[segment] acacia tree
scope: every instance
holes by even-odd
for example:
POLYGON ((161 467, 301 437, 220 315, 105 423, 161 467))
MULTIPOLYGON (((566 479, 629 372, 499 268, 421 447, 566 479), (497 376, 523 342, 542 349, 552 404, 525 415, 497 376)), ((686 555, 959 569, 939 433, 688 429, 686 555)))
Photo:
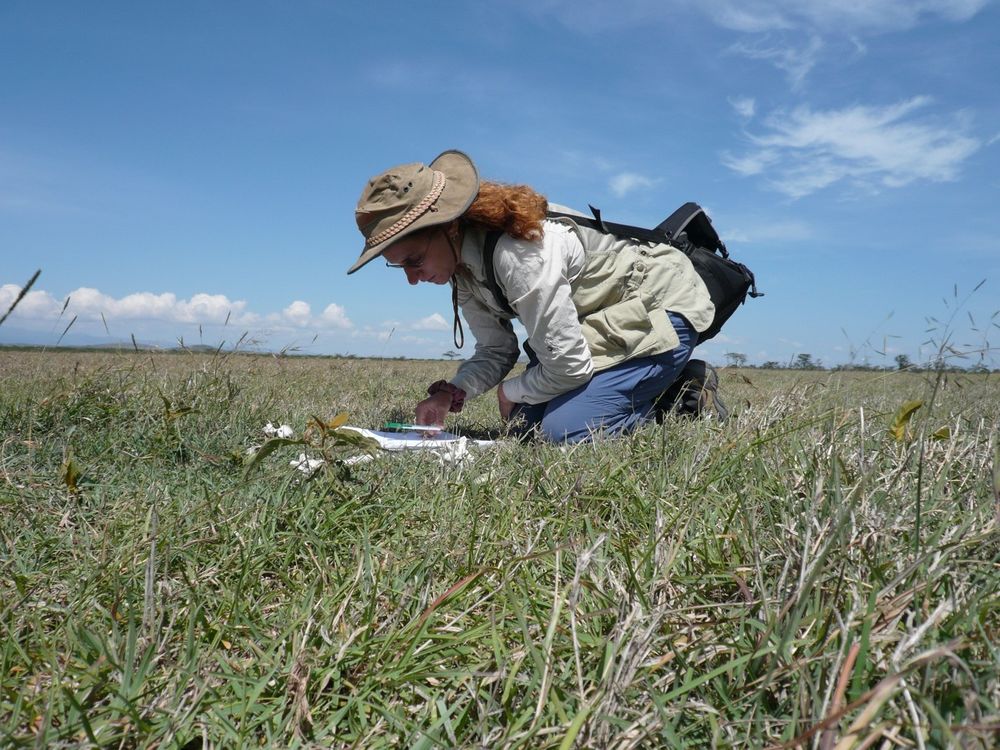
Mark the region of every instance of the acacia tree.
POLYGON ((725 354, 725 356, 729 362, 729 365, 737 368, 746 366, 747 358, 746 354, 735 352, 730 352, 725 354))
POLYGON ((796 369, 802 369, 809 370, 822 369, 822 364, 820 360, 813 360, 811 353, 801 353, 798 354, 794 363, 792 366, 796 369))

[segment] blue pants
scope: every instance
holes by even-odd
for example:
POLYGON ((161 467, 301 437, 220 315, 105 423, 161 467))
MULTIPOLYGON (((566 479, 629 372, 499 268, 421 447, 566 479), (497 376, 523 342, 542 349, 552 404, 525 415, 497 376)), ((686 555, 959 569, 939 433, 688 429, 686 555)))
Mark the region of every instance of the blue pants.
MULTIPOLYGON (((573 443, 589 440, 596 432, 607 436, 625 434, 654 418, 653 403, 678 377, 690 358, 697 341, 697 333, 682 315, 667 313, 680 339, 679 347, 661 354, 629 360, 595 374, 589 382, 541 404, 518 404, 511 417, 524 419, 526 431, 533 430, 547 441, 573 443)), ((529 368, 538 363, 529 351, 529 368)))

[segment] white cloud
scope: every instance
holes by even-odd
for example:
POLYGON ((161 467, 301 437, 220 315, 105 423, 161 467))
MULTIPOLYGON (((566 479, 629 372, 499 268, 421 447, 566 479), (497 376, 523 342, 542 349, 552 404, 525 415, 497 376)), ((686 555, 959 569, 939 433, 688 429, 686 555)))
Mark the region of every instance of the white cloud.
POLYGON ((771 45, 760 42, 752 44, 748 43, 739 43, 731 47, 730 51, 750 58, 768 61, 785 73, 791 86, 795 90, 800 88, 808 74, 817 63, 824 45, 822 40, 817 36, 812 36, 806 45, 799 47, 788 45, 771 45))
POLYGON ((736 172, 745 176, 750 176, 762 173, 766 168, 780 160, 780 154, 775 150, 760 149, 741 156, 734 156, 728 152, 724 152, 720 157, 723 164, 736 172))
POLYGON ((728 29, 748 33, 756 33, 780 29, 789 29, 794 27, 794 22, 778 7, 768 7, 775 5, 767 3, 733 3, 723 0, 715 2, 706 2, 700 7, 716 24, 728 29))
POLYGON ((282 316, 290 323, 297 326, 305 326, 311 321, 311 309, 310 305, 302 301, 296 300, 282 311, 282 316))
MULTIPOLYGON (((70 292, 66 309, 66 316, 75 315, 82 319, 97 320, 103 315, 105 320, 118 319, 128 320, 145 319, 185 323, 224 324, 228 315, 232 321, 246 321, 248 317, 245 301, 232 301, 223 295, 194 294, 189 300, 178 299, 173 293, 156 294, 148 292, 133 293, 117 299, 105 294, 94 288, 83 287, 70 292)), ((14 314, 26 319, 46 319, 58 317, 66 300, 58 300, 45 291, 34 291, 29 293, 18 307, 14 314)), ((8 296, 13 298, 19 288, 14 285, 5 285, 0 296, 0 307, 8 296)))
POLYGON ((824 38, 845 38, 852 44, 855 56, 863 56, 868 50, 861 37, 890 32, 903 31, 925 23, 934 23, 940 19, 953 22, 966 22, 988 4, 989 0, 702 0, 697 5, 716 25, 745 34, 762 35, 751 41, 741 41, 730 47, 730 51, 754 59, 767 61, 785 73, 793 90, 801 89, 808 74, 819 62, 825 46, 824 38))
POLYGON ((936 16, 947 21, 960 22, 967 21, 986 6, 990 0, 718 0, 702 0, 697 4, 716 24, 733 30, 752 33, 807 27, 823 32, 877 33, 906 30, 936 16))
POLYGON ((335 303, 330 303, 324 310, 321 316, 321 321, 330 327, 342 329, 349 329, 353 327, 353 324, 347 316, 345 308, 335 303))
MULTIPOLYGON (((28 293, 14 311, 10 319, 18 318, 23 321, 53 321, 59 318, 65 304, 64 318, 70 319, 75 315, 82 321, 103 321, 109 324, 115 321, 151 321, 180 324, 255 326, 265 321, 297 327, 338 328, 345 329, 353 326, 342 306, 329 304, 319 318, 313 318, 308 302, 294 301, 279 314, 261 315, 248 310, 246 301, 234 301, 221 294, 196 293, 189 299, 178 299, 174 293, 139 292, 116 298, 89 287, 81 287, 69 293, 66 298, 60 299, 43 290, 35 290, 28 293)), ((0 311, 6 312, 22 288, 14 284, 0 285, 0 311)))
POLYGON ((673 23, 678 15, 694 11, 705 15, 719 27, 745 33, 807 29, 823 33, 880 33, 905 30, 936 17, 951 22, 966 22, 987 5, 990 0, 620 0, 614 3, 596 0, 523 0, 522 4, 531 12, 550 16, 567 26, 588 33, 600 33, 608 30, 673 23))
POLYGON ((931 103, 929 97, 916 97, 885 107, 856 105, 839 110, 815 111, 802 106, 789 113, 778 112, 766 119, 767 134, 749 136, 754 148, 742 156, 722 155, 722 163, 742 175, 766 174, 770 186, 794 199, 846 180, 859 189, 877 190, 881 187, 900 187, 919 180, 948 181, 955 179, 963 162, 982 146, 979 140, 964 133, 969 129, 963 112, 948 118, 916 117, 917 113, 931 103))
MULTIPOLYGON (((11 315, 24 318, 52 318, 58 316, 63 304, 44 291, 35 290, 27 293, 22 299, 11 315)), ((21 291, 22 287, 14 284, 6 284, 0 287, 0 316, 6 313, 17 298, 21 291)))
POLYGON ((697 13, 723 29, 746 35, 769 35, 753 44, 739 44, 729 49, 757 59, 767 60, 785 72, 794 86, 800 87, 808 73, 818 62, 824 38, 849 40, 857 54, 865 54, 862 38, 883 33, 904 31, 925 24, 968 21, 989 4, 990 0, 619 0, 613 4, 602 0, 519 0, 527 12, 548 17, 576 31, 591 35, 638 28, 660 28, 668 32, 678 25, 678 18, 697 13))
POLYGON ((438 313, 434 313, 414 322, 410 327, 413 330, 442 331, 447 331, 451 330, 452 326, 443 316, 438 313))
POLYGON ((620 198, 637 189, 653 187, 658 181, 636 173, 628 172, 623 172, 611 178, 609 186, 613 193, 620 198))
POLYGON ((737 97, 729 99, 729 102, 740 117, 746 120, 752 119, 756 111, 756 103, 754 98, 750 97, 737 97))

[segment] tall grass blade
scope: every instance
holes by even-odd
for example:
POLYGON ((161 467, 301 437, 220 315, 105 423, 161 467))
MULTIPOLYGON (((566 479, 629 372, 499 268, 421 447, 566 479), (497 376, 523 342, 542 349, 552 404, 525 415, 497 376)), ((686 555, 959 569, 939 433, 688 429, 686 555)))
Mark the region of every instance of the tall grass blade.
POLYGON ((0 326, 5 321, 28 293, 41 274, 41 269, 38 269, 21 289, 7 310, 0 319, 0 326))

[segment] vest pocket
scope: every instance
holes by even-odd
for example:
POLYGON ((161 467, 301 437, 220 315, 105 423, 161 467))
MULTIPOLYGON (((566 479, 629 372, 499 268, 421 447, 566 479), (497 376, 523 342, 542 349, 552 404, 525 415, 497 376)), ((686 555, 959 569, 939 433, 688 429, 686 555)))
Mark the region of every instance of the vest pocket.
POLYGON ((647 340, 653 330, 653 326, 642 300, 639 296, 633 296, 582 318, 581 327, 593 357, 615 357, 623 355, 632 356, 651 343, 647 340))

